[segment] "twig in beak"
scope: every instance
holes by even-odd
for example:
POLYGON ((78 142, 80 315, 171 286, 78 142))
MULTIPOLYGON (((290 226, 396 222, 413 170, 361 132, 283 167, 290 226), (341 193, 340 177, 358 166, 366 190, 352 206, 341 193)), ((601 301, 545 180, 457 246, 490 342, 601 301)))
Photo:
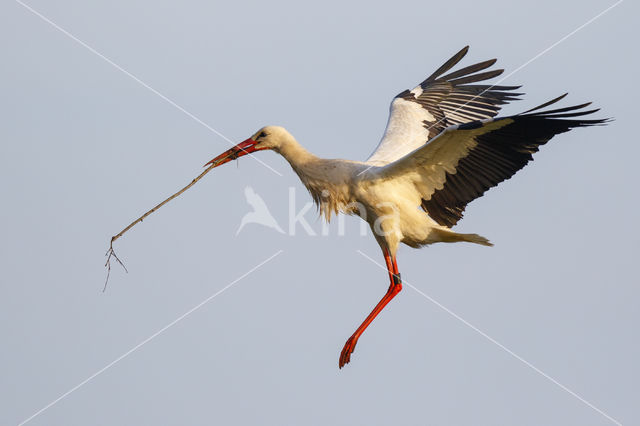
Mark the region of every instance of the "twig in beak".
POLYGON ((148 216, 160 208, 167 203, 180 195, 190 188, 215 167, 219 165, 219 162, 214 162, 195 178, 187 185, 145 213, 140 217, 131 223, 116 235, 111 238, 110 247, 106 253, 107 259, 105 266, 107 269, 107 274, 103 290, 103 293, 106 289, 110 274, 112 257, 123 267, 126 272, 128 272, 126 267, 116 254, 113 248, 113 243, 117 240, 133 227, 144 220, 148 216))

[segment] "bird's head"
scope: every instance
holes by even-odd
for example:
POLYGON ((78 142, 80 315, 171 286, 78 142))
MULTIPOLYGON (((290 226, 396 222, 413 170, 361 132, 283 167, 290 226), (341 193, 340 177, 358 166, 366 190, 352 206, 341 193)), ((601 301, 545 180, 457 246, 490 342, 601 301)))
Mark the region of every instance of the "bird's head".
POLYGON ((216 157, 206 164, 205 167, 211 165, 215 167, 256 151, 265 150, 272 150, 279 151, 282 145, 292 138, 288 131, 282 127, 276 126, 267 126, 262 128, 249 138, 216 157))

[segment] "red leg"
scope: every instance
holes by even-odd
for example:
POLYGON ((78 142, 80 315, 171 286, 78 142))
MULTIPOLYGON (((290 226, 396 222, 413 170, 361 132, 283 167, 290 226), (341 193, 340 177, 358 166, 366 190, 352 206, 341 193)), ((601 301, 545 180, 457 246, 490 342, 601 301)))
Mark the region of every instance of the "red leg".
POLYGON ((371 323, 374 319, 383 309, 402 289, 401 281, 395 257, 392 257, 386 249, 384 254, 386 265, 388 270, 391 283, 387 292, 364 321, 347 341, 344 346, 339 359, 339 368, 341 368, 350 361, 350 356, 353 352, 359 338, 365 330, 371 323))

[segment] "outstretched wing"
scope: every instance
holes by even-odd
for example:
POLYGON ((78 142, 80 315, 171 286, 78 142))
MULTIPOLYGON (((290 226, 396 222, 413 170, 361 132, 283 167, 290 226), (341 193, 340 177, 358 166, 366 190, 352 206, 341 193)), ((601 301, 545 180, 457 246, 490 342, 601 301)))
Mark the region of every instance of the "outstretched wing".
POLYGON ((427 144, 396 161, 374 171, 381 179, 405 179, 414 184, 422 196, 422 207, 438 224, 450 227, 456 224, 462 217, 467 204, 504 180, 508 179, 532 160, 532 155, 555 135, 569 131, 573 128, 606 124, 610 119, 591 119, 573 118, 591 114, 599 109, 583 110, 591 103, 545 111, 539 110, 562 99, 566 94, 542 105, 514 116, 471 122, 450 127, 427 144))
POLYGON ((414 150, 436 136, 449 126, 494 117, 500 109, 501 105, 513 100, 518 100, 521 93, 510 92, 521 86, 499 86, 468 84, 490 79, 503 73, 502 69, 480 72, 492 66, 497 59, 489 60, 469 66, 443 76, 442 75, 456 65, 469 52, 467 45, 418 86, 411 90, 406 90, 395 97, 391 103, 388 123, 382 140, 366 162, 377 165, 390 163, 414 150))

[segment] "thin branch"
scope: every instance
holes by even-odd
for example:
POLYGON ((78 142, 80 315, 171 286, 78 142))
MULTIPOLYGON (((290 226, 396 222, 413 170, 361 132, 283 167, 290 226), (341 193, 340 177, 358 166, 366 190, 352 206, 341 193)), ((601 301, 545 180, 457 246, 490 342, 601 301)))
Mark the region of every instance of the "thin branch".
POLYGON ((111 238, 110 246, 105 255, 107 258, 105 265, 107 268, 107 275, 104 286, 103 293, 106 289, 111 269, 111 261, 113 257, 123 268, 127 272, 128 272, 126 267, 116 254, 113 248, 113 243, 121 237, 133 227, 144 220, 144 219, 167 203, 180 195, 194 185, 212 169, 219 165, 219 162, 214 162, 195 178, 187 185, 145 213, 140 217, 134 221, 116 235, 111 238))

